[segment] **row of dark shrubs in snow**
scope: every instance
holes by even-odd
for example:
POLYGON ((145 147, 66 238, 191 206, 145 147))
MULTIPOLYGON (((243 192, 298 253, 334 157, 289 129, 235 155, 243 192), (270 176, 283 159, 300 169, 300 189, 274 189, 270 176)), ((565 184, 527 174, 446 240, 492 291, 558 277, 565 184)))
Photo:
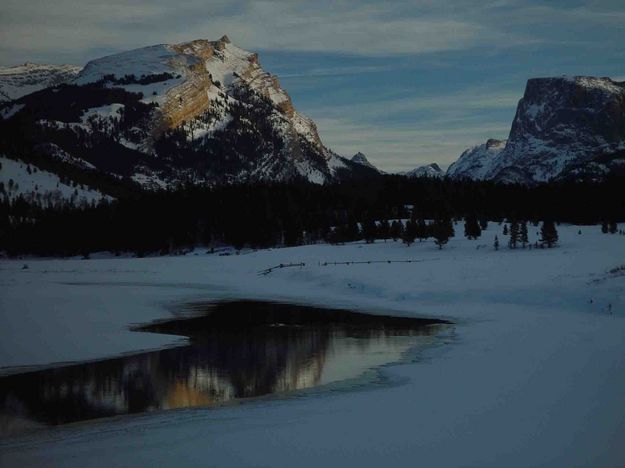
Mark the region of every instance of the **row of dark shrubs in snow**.
MULTIPOLYGON (((528 233, 528 224, 526 220, 521 221, 513 220, 504 226, 503 235, 508 237, 508 247, 515 250, 519 245, 523 248, 529 247, 531 250, 533 244, 529 242, 528 233)), ((540 229, 540 241, 535 241, 533 246, 537 248, 539 247, 544 248, 544 247, 551 248, 557 244, 559 238, 555 223, 550 220, 544 220, 540 229)), ((494 243, 495 250, 498 250, 500 245, 498 236, 495 236, 494 243)), ((539 225, 535 221, 534 226, 539 225)))
MULTIPOLYGON (((360 240, 364 240, 368 243, 372 243, 376 240, 400 240, 408 246, 417 240, 422 241, 432 238, 440 250, 455 234, 454 223, 450 217, 441 217, 427 222, 424 218, 413 218, 403 222, 396 220, 391 221, 385 220, 375 222, 370 220, 363 223, 359 227, 358 223, 352 223, 336 227, 329 234, 326 239, 330 243, 337 244, 360 240)), ((519 246, 523 248, 533 248, 528 238, 528 221, 521 221, 511 220, 503 227, 503 235, 508 237, 508 245, 512 250, 519 246)), ((540 241, 535 242, 534 247, 554 247, 558 240, 558 233, 554 222, 550 220, 544 220, 540 229, 540 241)), ((464 236, 470 239, 478 239, 481 235, 482 231, 487 229, 488 221, 484 218, 479 218, 473 214, 464 218, 464 236)), ((495 236, 494 247, 497 251, 500 246, 499 237, 495 236)), ((539 226, 538 221, 534 221, 533 226, 539 226)))
POLYGON ((401 240, 407 245, 411 245, 417 238, 421 241, 432 237, 441 249, 455 233, 452 220, 448 217, 443 216, 429 222, 424 219, 409 219, 405 223, 398 220, 389 221, 385 220, 378 222, 368 220, 359 225, 359 223, 350 223, 338 226, 330 230, 325 239, 328 243, 337 244, 361 240, 371 243, 378 239, 386 240, 391 239, 395 241, 401 240))

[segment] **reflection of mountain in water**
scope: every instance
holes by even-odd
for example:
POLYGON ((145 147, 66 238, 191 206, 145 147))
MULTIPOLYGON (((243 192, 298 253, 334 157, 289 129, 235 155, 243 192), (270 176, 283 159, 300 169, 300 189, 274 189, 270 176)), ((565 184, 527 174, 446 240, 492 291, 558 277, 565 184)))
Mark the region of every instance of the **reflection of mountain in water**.
POLYGON ((368 363, 367 352, 372 363, 385 353, 396 355, 415 345, 414 336, 432 334, 431 321, 379 317, 344 311, 331 311, 306 307, 244 302, 222 304, 205 309, 200 317, 162 322, 144 327, 140 330, 191 336, 191 345, 107 360, 9 376, 0 379, 0 398, 5 416, 56 424, 129 413, 198 406, 212 406, 232 400, 306 388, 345 378, 356 377, 368 363), (324 375, 324 366, 330 375, 324 375))

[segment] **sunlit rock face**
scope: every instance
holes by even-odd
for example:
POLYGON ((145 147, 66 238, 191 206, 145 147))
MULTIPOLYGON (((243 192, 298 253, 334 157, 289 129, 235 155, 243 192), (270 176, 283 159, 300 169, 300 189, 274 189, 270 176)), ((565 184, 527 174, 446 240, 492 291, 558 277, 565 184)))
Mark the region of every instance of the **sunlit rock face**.
MULTIPOLYGON (((127 177, 145 189, 153 190, 173 188, 182 185, 205 185, 267 181, 305 181, 320 184, 345 178, 379 175, 375 169, 355 163, 334 153, 323 144, 314 122, 296 110, 289 95, 281 86, 277 78, 262 69, 258 55, 235 46, 226 35, 215 41, 200 39, 179 44, 161 44, 123 52, 92 60, 64 87, 46 88, 45 82, 39 86, 45 90, 36 96, 28 95, 0 106, 0 123, 23 127, 7 129, 12 132, 37 133, 37 147, 46 148, 53 144, 71 157, 85 160, 97 169, 119 178, 127 177), (46 131, 24 129, 23 125, 44 128, 46 131)), ((14 154, 13 158, 24 158, 23 154, 14 154)))
POLYGON ((485 144, 466 150, 448 170, 446 176, 457 179, 462 178, 481 179, 528 184, 564 178, 600 178, 608 174, 622 172, 625 167, 625 84, 606 78, 578 76, 574 77, 538 78, 528 80, 523 98, 519 102, 514 120, 507 141, 490 140, 485 144))
MULTIPOLYGON (((281 148, 257 148, 257 161, 250 170, 259 178, 287 179, 298 176, 320 183, 332 178, 336 166, 347 168, 347 164, 323 145, 314 122, 296 111, 288 94, 281 86, 277 78, 262 69, 257 54, 246 51, 232 44, 227 35, 216 41, 201 39, 179 44, 153 46, 122 53, 89 62, 76 81, 81 85, 112 76, 122 80, 126 75, 151 76, 167 73, 172 77, 155 89, 152 83, 145 86, 144 100, 157 103, 159 107, 151 132, 152 138, 157 139, 166 131, 182 127, 188 130, 190 140, 202 140, 226 129, 237 113, 233 108, 239 106, 259 107, 266 103, 265 113, 272 130, 283 143, 281 148), (263 100, 262 104, 257 101, 257 95, 263 100)), ((138 86, 134 83, 124 87, 132 92, 138 91, 138 86)))

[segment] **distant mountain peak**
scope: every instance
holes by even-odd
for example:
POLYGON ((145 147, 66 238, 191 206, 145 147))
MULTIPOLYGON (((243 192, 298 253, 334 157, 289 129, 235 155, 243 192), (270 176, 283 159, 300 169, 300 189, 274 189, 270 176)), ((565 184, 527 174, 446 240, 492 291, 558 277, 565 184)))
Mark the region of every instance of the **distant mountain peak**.
POLYGON ((419 166, 412 170, 408 171, 403 174, 404 175, 411 178, 426 177, 431 177, 438 178, 443 177, 444 173, 443 171, 437 163, 430 163, 430 164, 419 166))
POLYGON ((369 162, 365 155, 361 152, 357 152, 351 159, 352 162, 375 170, 378 171, 378 170, 374 165, 369 162))

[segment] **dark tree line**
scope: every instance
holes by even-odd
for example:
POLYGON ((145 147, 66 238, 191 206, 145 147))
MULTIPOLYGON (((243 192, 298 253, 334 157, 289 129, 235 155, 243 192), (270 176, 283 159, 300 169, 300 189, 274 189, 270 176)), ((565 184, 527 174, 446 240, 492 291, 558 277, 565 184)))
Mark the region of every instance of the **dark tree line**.
MULTIPOLYGON (((598 223, 605 219, 617 221, 625 219, 625 196, 622 189, 623 179, 614 178, 600 184, 563 183, 536 187, 506 186, 485 182, 457 182, 427 179, 410 180, 395 175, 364 181, 352 181, 322 186, 304 183, 235 185, 210 188, 188 187, 169 192, 120 194, 119 200, 111 204, 76 208, 65 206, 36 207, 22 201, 0 202, 0 249, 14 255, 29 253, 44 255, 72 255, 104 250, 116 252, 133 251, 139 254, 168 252, 199 245, 212 246, 226 244, 236 246, 265 247, 279 245, 294 245, 322 241, 338 243, 361 239, 399 239, 411 241, 433 237, 441 248, 453 233, 452 219, 466 218, 470 235, 477 236, 476 220, 480 230, 487 226, 486 219, 497 221, 512 219, 533 221, 553 220, 583 224, 598 223), (409 219, 404 227, 397 219, 409 219)), ((522 230, 518 242, 523 243, 522 230)))

